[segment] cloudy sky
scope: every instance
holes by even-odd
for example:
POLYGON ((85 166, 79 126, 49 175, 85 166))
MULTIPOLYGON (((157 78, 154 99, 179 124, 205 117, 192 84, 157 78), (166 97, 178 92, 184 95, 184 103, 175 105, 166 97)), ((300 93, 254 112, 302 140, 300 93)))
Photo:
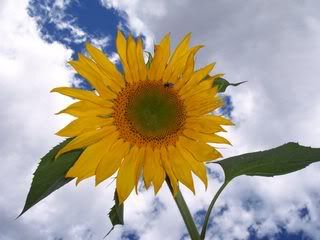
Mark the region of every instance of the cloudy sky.
MULTIPOLYGON (((0 0, 0 103, 1 164, 0 185, 0 240, 31 240, 53 239, 89 240, 101 239, 111 227, 107 214, 112 205, 114 184, 109 181, 96 188, 92 179, 83 182, 78 187, 72 182, 48 197, 17 220, 15 219, 22 209, 38 161, 50 148, 62 140, 53 134, 71 119, 64 116, 54 116, 56 112, 72 101, 48 92, 54 87, 69 85, 86 87, 85 83, 78 77, 66 63, 78 52, 83 50, 85 41, 90 41, 102 48, 116 61, 114 38, 117 28, 144 37, 147 50, 165 34, 170 31, 174 45, 186 32, 192 32, 192 43, 205 45, 198 57, 199 66, 211 62, 217 62, 217 72, 223 72, 230 82, 249 81, 246 85, 228 89, 227 94, 229 113, 236 125, 225 134, 234 146, 221 149, 226 157, 251 151, 267 149, 291 141, 298 142, 302 145, 320 147, 320 80, 320 20, 318 0, 249 0, 245 1, 227 0, 205 0, 201 1, 183 0, 94 0, 90 1, 68 0, 0 0)), ((240 177, 231 183, 218 200, 207 235, 209 239, 320 239, 320 164, 316 163, 301 171, 289 175, 271 178, 253 177, 240 177)), ((151 239, 167 240, 188 239, 186 229, 167 188, 163 187, 155 198, 152 191, 142 191, 138 196, 132 194, 125 204, 125 227, 116 227, 108 239, 146 240, 151 239)), ((197 222, 201 222, 206 208, 223 180, 223 173, 220 167, 211 164, 209 186, 207 190, 197 181, 197 196, 182 188, 183 193, 197 222)))

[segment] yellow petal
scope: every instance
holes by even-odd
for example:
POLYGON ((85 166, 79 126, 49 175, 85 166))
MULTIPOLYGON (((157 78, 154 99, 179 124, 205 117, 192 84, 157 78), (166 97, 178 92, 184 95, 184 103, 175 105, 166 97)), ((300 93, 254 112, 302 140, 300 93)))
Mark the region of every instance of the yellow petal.
POLYGON ((195 58, 194 60, 196 53, 204 46, 202 45, 198 45, 196 46, 191 48, 190 53, 189 55, 182 75, 185 80, 188 81, 192 75, 193 71, 194 71, 195 63, 195 58))
POLYGON ((138 185, 139 179, 141 175, 144 162, 145 156, 145 148, 140 148, 137 155, 136 168, 135 173, 136 171, 135 180, 135 190, 138 195, 138 185))
POLYGON ((83 133, 87 131, 91 131, 102 127, 107 125, 111 125, 113 122, 113 118, 90 117, 89 117, 84 117, 74 120, 65 127, 56 133, 56 135, 66 137, 74 137, 83 133))
MULTIPOLYGON (((68 107, 57 113, 58 114, 65 113, 77 117, 97 116, 105 116, 110 115, 113 111, 113 109, 109 107, 103 107, 94 103, 86 101, 78 101, 68 106, 68 107)), ((112 102, 109 104, 113 106, 112 102)))
POLYGON ((133 148, 131 148, 129 153, 125 156, 123 161, 120 167, 117 175, 116 186, 117 191, 119 200, 119 204, 123 203, 127 198, 130 194, 134 187, 135 179, 135 169, 137 157, 138 149, 135 145, 133 148))
POLYGON ((77 177, 82 179, 78 179, 78 183, 85 178, 91 176, 89 175, 93 176, 99 163, 102 158, 107 152, 108 150, 111 146, 116 140, 118 136, 119 135, 114 133, 96 143, 91 145, 86 148, 75 163, 69 170, 66 175, 66 177, 77 177))
POLYGON ((153 80, 157 81, 163 78, 163 73, 167 64, 170 54, 170 35, 168 34, 167 33, 155 50, 154 58, 151 64, 148 75, 149 80, 153 80))
POLYGON ((146 188, 150 188, 148 187, 150 186, 154 176, 154 174, 155 168, 154 170, 155 165, 154 152, 150 145, 149 144, 146 148, 144 164, 143 172, 144 176, 144 180, 146 188))
POLYGON ((86 48, 89 53, 93 59, 98 65, 103 72, 109 76, 108 81, 112 81, 113 82, 121 87, 124 87, 125 83, 122 75, 117 69, 115 66, 102 51, 96 48, 92 45, 88 43, 87 42, 86 47, 86 48))
POLYGON ((202 93, 197 96, 195 96, 192 98, 185 99, 185 104, 187 112, 188 113, 186 113, 188 117, 202 116, 203 115, 211 112, 222 106, 223 106, 223 101, 218 97, 213 96, 207 93, 202 93))
POLYGON ((171 76, 173 72, 176 67, 176 62, 181 59, 182 56, 186 55, 189 49, 189 44, 191 36, 191 33, 188 33, 182 40, 178 45, 174 51, 169 62, 167 67, 164 72, 163 77, 163 81, 166 82, 173 82, 171 76))
POLYGON ((179 140, 179 144, 190 152, 194 157, 197 161, 202 162, 213 160, 214 160, 223 156, 213 147, 205 143, 195 141, 185 137, 180 137, 179 140))
POLYGON ((145 81, 147 76, 147 70, 146 65, 144 59, 142 41, 141 39, 138 39, 137 44, 137 49, 136 47, 137 53, 137 60, 139 68, 139 75, 140 81, 145 81))
POLYGON ((218 135, 214 134, 201 133, 193 130, 191 129, 187 129, 183 131, 183 134, 188 137, 198 141, 207 143, 208 142, 212 143, 227 144, 231 145, 231 143, 226 139, 218 135))
POLYGON ((152 181, 154 186, 154 190, 155 194, 158 192, 162 185, 165 179, 165 173, 162 166, 160 154, 160 150, 157 148, 155 148, 154 151, 154 176, 152 181))
POLYGON ((185 123, 185 128, 190 129, 192 129, 199 132, 206 133, 210 133, 225 132, 225 130, 219 125, 211 122, 203 121, 197 121, 199 122, 191 123, 185 123))
POLYGON ((202 125, 234 125, 230 120, 222 116, 212 115, 205 115, 203 116, 191 118, 188 118, 186 121, 186 123, 198 123, 202 125))
POLYGON ((210 71, 213 69, 215 64, 213 63, 214 64, 210 64, 200 69, 193 73, 189 81, 184 85, 182 87, 179 93, 182 95, 199 84, 199 82, 209 75, 210 71))
POLYGON ((121 88, 117 85, 116 85, 111 81, 106 81, 106 76, 100 69, 95 62, 81 54, 78 54, 79 58, 79 61, 73 61, 69 62, 75 69, 75 70, 90 82, 96 89, 101 96, 107 99, 111 99, 114 98, 114 94, 111 90, 110 92, 109 86, 114 92, 118 92, 121 88))
POLYGON ((104 99, 93 93, 95 92, 85 90, 67 87, 58 87, 53 89, 52 88, 51 92, 55 92, 74 98, 81 100, 85 100, 102 106, 109 107, 113 106, 113 104, 111 102, 104 99))
POLYGON ((174 195, 175 196, 178 191, 178 184, 177 179, 173 172, 170 160, 168 158, 168 153, 167 149, 163 146, 162 146, 160 151, 161 155, 161 160, 163 168, 164 166, 165 171, 169 178, 171 187, 173 191, 174 195))
POLYGON ((178 149, 170 145, 168 148, 169 154, 168 158, 172 161, 172 167, 174 174, 178 180, 191 190, 194 194, 195 193, 193 179, 192 180, 191 170, 189 166, 185 164, 185 162, 178 149))
POLYGON ((122 65, 124 72, 125 78, 127 82, 132 82, 133 80, 127 60, 127 42, 122 32, 120 31, 117 32, 116 43, 117 51, 119 55, 122 65))
POLYGON ((111 98, 109 97, 111 94, 118 93, 121 89, 121 87, 113 81, 111 81, 111 77, 107 74, 94 62, 90 59, 85 57, 81 54, 79 54, 79 61, 80 67, 81 67, 87 70, 88 74, 91 74, 92 78, 95 77, 97 82, 100 84, 100 89, 101 87, 103 91, 100 95, 104 97, 105 98, 111 98), (94 77, 93 73, 94 74, 96 75, 94 77))
POLYGON ((121 139, 120 139, 111 147, 107 154, 105 154, 103 158, 101 160, 96 170, 96 185, 97 185, 106 179, 114 174, 118 169, 123 159, 127 154, 131 145, 127 142, 125 142, 121 139))
POLYGON ((198 45, 193 47, 184 55, 186 56, 181 57, 180 63, 178 67, 177 66, 174 72, 170 77, 175 84, 175 88, 179 90, 182 86, 183 86, 189 81, 191 77, 194 72, 194 68, 195 62, 194 58, 197 51, 203 47, 203 45, 198 45))
POLYGON ((174 65, 182 55, 184 55, 189 48, 189 45, 191 37, 191 33, 187 33, 178 45, 174 51, 170 60, 170 64, 172 64, 174 65))
POLYGON ((179 89, 179 84, 185 85, 186 82, 188 82, 190 77, 187 75, 183 75, 184 72, 186 67, 187 61, 192 52, 196 49, 200 48, 202 46, 196 46, 190 49, 183 55, 180 58, 176 63, 173 70, 171 75, 170 76, 170 81, 176 84, 177 84, 176 88, 179 89))
POLYGON ((128 66, 129 66, 133 82, 138 82, 139 80, 139 69, 137 57, 136 43, 132 36, 130 35, 129 35, 127 43, 127 58, 128 66))
POLYGON ((62 154, 69 151, 82 148, 88 146, 97 142, 109 134, 110 134, 116 131, 116 128, 112 126, 112 127, 107 126, 107 127, 102 128, 97 130, 86 132, 76 137, 60 150, 55 157, 56 159, 62 154))
POLYGON ((204 184, 206 189, 207 187, 208 182, 205 165, 201 162, 197 161, 191 153, 186 149, 178 142, 177 145, 179 151, 182 156, 186 161, 189 165, 192 170, 195 174, 195 175, 199 177, 204 184))
POLYGON ((80 53, 79 56, 81 56, 83 62, 77 61, 70 61, 69 64, 83 77, 96 89, 99 94, 100 95, 104 97, 107 86, 106 87, 101 79, 103 79, 102 78, 99 73, 99 72, 93 70, 89 64, 87 64, 87 59, 83 56, 80 53))
POLYGON ((187 98, 196 96, 201 93, 210 91, 213 97, 214 96, 217 94, 217 89, 212 87, 212 80, 211 78, 207 78, 207 79, 201 82, 197 85, 192 88, 190 88, 185 91, 180 91, 179 94, 181 95, 181 99, 185 99, 187 98))

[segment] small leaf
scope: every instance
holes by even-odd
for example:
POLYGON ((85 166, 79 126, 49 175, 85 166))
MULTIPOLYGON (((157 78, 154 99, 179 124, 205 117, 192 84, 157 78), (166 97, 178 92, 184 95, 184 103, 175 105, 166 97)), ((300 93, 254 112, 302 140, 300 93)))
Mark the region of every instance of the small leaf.
POLYGON ((217 87, 218 92, 225 92, 225 91, 228 86, 237 86, 243 83, 247 82, 248 81, 244 81, 237 83, 229 83, 226 79, 222 78, 216 78, 213 82, 213 87, 217 87))
POLYGON ((146 52, 148 56, 148 60, 146 64, 147 69, 149 69, 151 65, 153 58, 152 54, 150 52, 146 51, 144 52, 146 52))
POLYGON ((36 169, 32 183, 23 209, 20 216, 37 203, 73 179, 74 178, 65 178, 65 175, 67 172, 78 158, 83 150, 77 150, 66 153, 62 155, 57 159, 55 160, 55 156, 61 148, 71 141, 71 137, 63 142, 56 146, 43 157, 42 157, 37 169, 36 169))
POLYGON ((320 161, 320 148, 314 148, 302 146, 297 143, 290 142, 279 147, 264 151, 249 153, 237 156, 232 157, 216 162, 221 165, 225 173, 225 182, 230 182, 234 178, 238 176, 244 175, 253 176, 273 176, 287 174, 304 168, 310 164, 315 162, 320 161))
POLYGON ((119 205, 118 194, 117 196, 117 192, 115 189, 114 198, 115 204, 111 209, 108 215, 109 215, 110 220, 113 226, 112 227, 106 235, 105 237, 109 235, 116 225, 123 225, 124 223, 124 205, 122 204, 119 205))

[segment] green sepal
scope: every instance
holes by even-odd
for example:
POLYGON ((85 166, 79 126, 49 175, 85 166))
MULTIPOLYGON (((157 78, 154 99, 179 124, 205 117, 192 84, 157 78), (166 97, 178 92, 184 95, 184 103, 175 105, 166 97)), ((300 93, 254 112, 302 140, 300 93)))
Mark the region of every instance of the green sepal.
POLYGON ((230 182, 234 178, 238 176, 244 175, 253 176, 264 176, 268 177, 273 176, 286 174, 300 170, 304 168, 310 164, 315 162, 320 161, 320 148, 314 148, 302 146, 297 143, 290 142, 284 145, 268 150, 244 154, 232 157, 219 161, 214 163, 220 164, 224 171, 225 175, 225 182, 230 182))
POLYGON ((109 235, 116 225, 124 225, 124 207, 123 203, 119 205, 119 201, 118 197, 117 190, 115 190, 114 197, 115 204, 111 209, 108 215, 109 215, 109 218, 113 226, 112 227, 106 235, 105 237, 109 235))
POLYGON ((18 217, 19 217, 33 206, 59 188, 66 184, 74 178, 65 178, 65 175, 67 172, 78 158, 83 150, 77 150, 71 151, 60 156, 55 160, 55 156, 58 152, 61 149, 73 139, 69 138, 56 146, 43 157, 42 157, 38 166, 34 174, 32 182, 24 207, 22 211, 18 217))
POLYGON ((246 82, 248 81, 244 81, 237 83, 229 83, 226 79, 222 78, 217 78, 213 80, 213 85, 211 86, 216 87, 217 87, 218 92, 225 92, 225 90, 226 90, 228 86, 237 86, 246 82))

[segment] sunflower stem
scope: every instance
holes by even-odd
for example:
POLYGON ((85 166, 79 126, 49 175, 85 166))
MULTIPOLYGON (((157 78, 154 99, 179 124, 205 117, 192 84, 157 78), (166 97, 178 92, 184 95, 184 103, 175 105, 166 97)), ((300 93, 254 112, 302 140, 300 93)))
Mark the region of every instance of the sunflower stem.
POLYGON ((197 228, 194 222, 193 218, 185 201, 182 194, 181 193, 179 189, 176 194, 177 195, 174 195, 173 190, 170 183, 170 181, 167 177, 166 181, 168 186, 177 205, 181 215, 187 228, 187 229, 192 240, 200 240, 200 236, 197 228))
POLYGON ((227 181, 222 184, 212 200, 210 204, 206 213, 205 219, 203 225, 200 237, 201 240, 204 240, 210 216, 211 212, 216 201, 221 193, 227 185, 229 182, 227 181))

